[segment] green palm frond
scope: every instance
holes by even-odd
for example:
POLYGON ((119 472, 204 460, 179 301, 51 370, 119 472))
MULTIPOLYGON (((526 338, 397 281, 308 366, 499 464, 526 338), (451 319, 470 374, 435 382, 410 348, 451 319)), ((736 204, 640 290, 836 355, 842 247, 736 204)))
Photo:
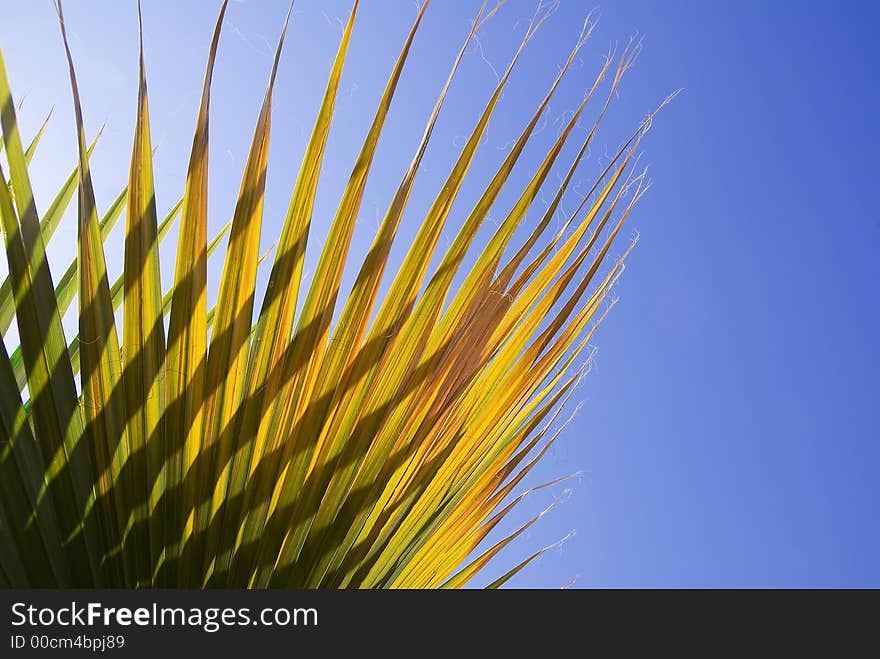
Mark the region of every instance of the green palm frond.
MULTIPOLYGON (((568 424, 559 417, 589 365, 589 340, 613 304, 606 303, 632 245, 617 259, 606 259, 623 225, 647 186, 636 155, 656 109, 622 146, 560 229, 551 235, 550 226, 638 49, 630 46, 613 62, 610 57, 487 243, 476 240, 553 97, 594 28, 589 18, 563 66, 444 253, 437 245, 505 88, 527 46, 552 11, 536 13, 399 264, 391 262, 391 250, 431 136, 461 61, 477 31, 500 7, 483 4, 440 92, 412 161, 405 171, 347 296, 341 288, 356 223, 385 122, 428 4, 424 2, 396 59, 327 232, 313 276, 304 276, 304 265, 319 177, 359 5, 353 2, 274 251, 265 297, 256 310, 258 267, 272 253, 260 254, 274 87, 290 13, 284 22, 235 204, 222 231, 209 241, 207 200, 211 81, 227 5, 224 0, 212 38, 186 178, 181 201, 160 215, 154 197, 152 145, 142 33, 138 68, 140 81, 128 183, 103 216, 97 212, 89 161, 98 140, 86 143, 79 92, 60 1, 56 1, 72 88, 77 134, 76 165, 41 218, 34 202, 29 167, 46 122, 25 150, 4 62, 0 51, 0 105, 5 166, 0 167, 0 210, 9 274, 0 288, 0 332, 16 323, 21 343, 10 352, 0 342, 0 584, 8 586, 243 587, 461 587, 544 513, 482 550, 483 543, 523 498, 513 493, 568 424), (76 191, 78 254, 56 282, 45 250, 76 191), (105 242, 125 210, 124 273, 111 281, 105 261, 105 242), (179 217, 174 280, 162 285, 159 246, 179 217), (570 163, 560 164, 587 105, 599 102, 598 116, 570 163), (216 301, 207 293, 208 257, 221 246, 224 259, 216 301), (535 228, 524 233, 522 220, 548 186, 553 198, 535 228), (68 341, 60 321, 77 298, 79 333, 68 341), (566 170, 557 185, 548 177, 558 164, 566 170)), ((497 588, 551 547, 534 552, 490 585, 497 588)))

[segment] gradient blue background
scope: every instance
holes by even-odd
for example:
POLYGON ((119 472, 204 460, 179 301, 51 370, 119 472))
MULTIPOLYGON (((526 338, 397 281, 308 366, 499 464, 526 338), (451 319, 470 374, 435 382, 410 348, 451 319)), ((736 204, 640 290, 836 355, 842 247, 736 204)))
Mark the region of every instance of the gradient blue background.
MULTIPOLYGON (((530 496, 508 528, 570 489, 564 502, 503 554, 486 579, 574 529, 578 534, 510 582, 518 586, 660 586, 880 586, 877 345, 880 221, 876 209, 877 92, 875 34, 879 13, 870 3, 617 1, 605 3, 594 37, 551 105, 545 129, 535 137, 511 183, 524 184, 567 112, 575 106, 610 46, 622 46, 634 32, 644 37, 644 48, 578 177, 586 184, 624 137, 667 93, 680 87, 685 90, 658 119, 643 148, 654 184, 629 225, 642 238, 616 291, 622 300, 594 341, 600 348, 595 368, 576 396, 587 403, 531 481, 583 471, 566 485, 530 496)), ((93 162, 99 203, 104 208, 125 183, 136 97, 136 15, 133 2, 65 2, 89 133, 110 120, 93 162)), ((166 210, 180 195, 216 2, 145 0, 144 18, 159 207, 166 210)), ((212 100, 211 226, 219 229, 231 211, 287 0, 231 2, 220 48, 212 100)), ((343 0, 298 0, 276 90, 264 233, 267 247, 277 235, 293 182, 349 4, 343 0)), ((41 210, 73 164, 73 129, 69 88, 54 12, 49 0, 5 3, 0 38, 28 136, 53 104, 56 111, 33 169, 41 210)), ((434 1, 404 75, 368 186, 352 258, 362 255, 421 134, 426 118, 479 2, 434 1)), ((363 3, 346 68, 315 214, 311 265, 391 66, 417 9, 412 1, 368 0, 363 3)), ((511 0, 480 33, 481 50, 472 47, 450 96, 397 241, 405 247, 496 80, 535 7, 531 0, 511 0)), ((575 39, 590 4, 562 0, 559 9, 529 46, 497 112, 441 244, 442 248, 540 99, 575 39)), ((50 249, 56 265, 74 252, 73 223, 67 221, 50 249)), ((492 214, 507 212, 513 195, 506 193, 492 214)), ((173 252, 165 251, 165 282, 170 281, 173 252)), ((107 255, 113 273, 121 268, 121 253, 107 255)), ((213 261, 211 285, 215 287, 221 261, 213 261)), ((534 208, 525 224, 535 224, 543 207, 534 208)))

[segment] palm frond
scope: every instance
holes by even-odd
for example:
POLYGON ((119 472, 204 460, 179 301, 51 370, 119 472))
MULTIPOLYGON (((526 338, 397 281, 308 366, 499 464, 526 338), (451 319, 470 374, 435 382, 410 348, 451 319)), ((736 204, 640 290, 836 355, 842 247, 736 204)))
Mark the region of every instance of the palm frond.
MULTIPOLYGON (((285 214, 259 310, 258 267, 273 251, 260 255, 274 90, 291 10, 284 19, 231 220, 208 241, 208 161, 211 85, 228 2, 222 2, 212 37, 187 171, 180 201, 161 215, 156 207, 143 28, 139 8, 139 84, 128 182, 102 216, 97 211, 89 161, 98 139, 87 145, 79 90, 60 0, 56 2, 73 95, 78 164, 40 218, 28 174, 49 117, 24 149, 4 61, 0 51, 0 123, 9 179, 0 167, 0 210, 9 274, 0 287, 0 332, 16 321, 20 343, 11 354, 0 344, 0 584, 13 586, 238 587, 464 587, 506 547, 549 512, 552 506, 503 537, 490 540, 529 492, 558 485, 565 477, 515 493, 572 420, 559 421, 591 363, 590 340, 610 310, 609 296, 635 241, 618 258, 608 259, 625 222, 649 185, 637 159, 643 139, 666 99, 625 141, 559 229, 549 230, 639 49, 631 44, 614 60, 607 56, 586 92, 523 186, 512 177, 551 102, 596 27, 589 16, 559 71, 444 251, 437 250, 485 136, 517 65, 554 8, 538 8, 399 263, 390 256, 418 173, 464 54, 478 31, 502 6, 482 4, 444 82, 413 157, 393 193, 370 248, 360 263, 351 263, 356 223, 390 110, 430 4, 423 3, 392 66, 309 279, 303 272, 318 186, 360 3, 353 2, 285 214), (45 250, 76 191, 78 252, 55 285, 45 250), (113 227, 125 210, 124 271, 111 281, 105 259, 113 227), (162 288, 159 247, 180 217, 173 282, 162 288), (597 117, 567 163, 564 156, 586 111, 599 98, 597 117), (515 200, 483 244, 478 239, 504 190, 515 200), (208 300, 209 256, 223 247, 218 299, 208 300), (60 321, 77 298, 79 331, 68 343, 60 321), (552 199, 528 232, 523 219, 548 189, 552 199), (346 266, 358 272, 347 294, 341 289, 346 266)), ((557 543, 535 551, 488 586, 499 587, 557 543)))

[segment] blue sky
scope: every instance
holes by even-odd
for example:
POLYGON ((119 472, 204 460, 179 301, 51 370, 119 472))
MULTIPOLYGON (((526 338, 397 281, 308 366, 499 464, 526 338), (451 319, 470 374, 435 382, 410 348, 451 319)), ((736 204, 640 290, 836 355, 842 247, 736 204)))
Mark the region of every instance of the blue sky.
MULTIPOLYGON (((876 56, 871 47, 878 11, 868 3, 666 2, 618 0, 602 5, 593 38, 550 106, 546 128, 533 140, 511 184, 524 184, 559 125, 557 120, 576 105, 608 49, 638 34, 645 44, 582 171, 585 182, 598 172, 604 158, 667 93, 682 87, 683 93, 661 114, 643 146, 653 185, 630 221, 642 238, 616 291, 621 301, 594 340, 599 349, 596 366, 578 393, 585 406, 534 476, 534 483, 579 470, 582 476, 526 500, 518 521, 546 506, 565 487, 572 492, 537 528, 508 548, 487 578, 574 529, 578 534, 510 582, 516 586, 669 586, 880 586, 877 398, 880 223, 871 181, 877 136, 876 56)), ((136 97, 136 15, 133 2, 96 1, 64 4, 90 133, 109 121, 92 163, 99 204, 105 207, 125 183, 136 97)), ((144 21, 159 209, 168 209, 181 191, 216 2, 145 0, 144 21)), ((219 229, 230 214, 287 0, 231 2, 220 48, 212 100, 210 225, 219 229)), ((267 247, 277 234, 308 134, 350 2, 298 0, 276 87, 264 234, 267 247)), ((0 38, 27 135, 56 107, 32 174, 43 206, 73 165, 73 126, 68 82, 52 2, 42 0, 5 6, 0 38)), ((479 3, 439 1, 430 7, 397 95, 355 232, 354 260, 365 251, 392 191, 410 158, 443 80, 479 3)), ((391 66, 415 13, 415 2, 367 0, 361 9, 343 82, 315 215, 314 237, 325 230, 391 66)), ((495 83, 535 6, 533 0, 511 0, 479 34, 453 89, 419 179, 398 241, 404 248, 495 83)), ((589 4, 563 0, 527 50, 509 85, 452 218, 454 228, 528 118, 575 40, 589 4)), ((67 261, 75 241, 72 222, 63 224, 49 256, 67 261)), ((122 254, 110 254, 110 269, 118 273, 122 254)), ((499 214, 509 207, 510 193, 499 201, 499 214)))

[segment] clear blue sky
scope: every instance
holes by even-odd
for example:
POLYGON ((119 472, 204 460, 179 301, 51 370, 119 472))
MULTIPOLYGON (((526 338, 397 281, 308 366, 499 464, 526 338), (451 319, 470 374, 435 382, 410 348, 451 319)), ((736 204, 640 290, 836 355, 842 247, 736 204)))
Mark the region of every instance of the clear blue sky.
MULTIPOLYGON (((515 586, 626 586, 880 586, 878 371, 877 325, 880 320, 880 227, 872 174, 878 142, 875 33, 879 12, 869 3, 665 2, 618 0, 603 5, 593 40, 549 109, 547 128, 537 137, 513 179, 524 183, 556 129, 555 120, 578 102, 610 44, 622 45, 637 31, 645 45, 582 172, 585 181, 598 171, 603 158, 668 91, 685 90, 658 119, 644 148, 654 185, 631 220, 642 237, 617 292, 621 301, 597 337, 598 364, 579 392, 586 405, 535 475, 534 482, 581 470, 563 504, 505 552, 492 575, 575 528, 577 535, 513 580, 515 586)), ((68 1, 65 6, 90 134, 110 119, 93 162, 99 204, 105 207, 125 182, 136 98, 136 15, 133 1, 68 1)), ((144 0, 144 16, 159 208, 167 209, 180 195, 216 2, 144 0)), ((287 0, 231 1, 212 96, 211 225, 220 228, 232 207, 287 0)), ((277 83, 264 232, 267 246, 277 233, 340 32, 336 19, 348 15, 348 0, 299 0, 277 83)), ((56 111, 33 170, 41 207, 73 165, 73 131, 68 81, 51 1, 39 0, 6 4, 0 38, 28 135, 53 105, 56 111)), ((430 8, 397 97, 365 199, 353 257, 363 253, 413 148, 478 1, 439 1, 430 8)), ((355 31, 315 215, 315 237, 325 229, 396 53, 415 13, 414 2, 366 0, 355 31)), ((457 81, 414 194, 399 242, 405 244, 494 84, 534 7, 532 0, 513 0, 484 28, 457 81)), ((459 220, 535 106, 573 43, 589 4, 562 0, 559 9, 524 54, 453 215, 459 220)), ((72 222, 64 224, 50 258, 68 258, 75 241, 72 222)), ((518 519, 545 507, 561 489, 528 498, 518 519)), ((111 269, 121 267, 121 254, 108 254, 111 269)), ((499 214, 509 206, 510 194, 499 201, 499 214)))

